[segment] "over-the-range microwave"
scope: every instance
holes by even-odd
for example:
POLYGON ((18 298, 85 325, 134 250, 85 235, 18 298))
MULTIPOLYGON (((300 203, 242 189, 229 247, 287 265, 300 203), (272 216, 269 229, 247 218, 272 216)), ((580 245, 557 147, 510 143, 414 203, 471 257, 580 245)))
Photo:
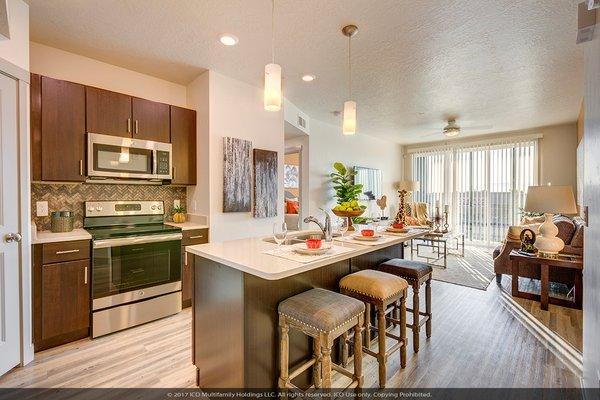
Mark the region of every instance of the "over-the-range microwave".
POLYGON ((121 137, 92 133, 88 133, 87 160, 88 165, 87 172, 89 179, 138 179, 155 181, 172 180, 172 144, 138 139, 121 137))

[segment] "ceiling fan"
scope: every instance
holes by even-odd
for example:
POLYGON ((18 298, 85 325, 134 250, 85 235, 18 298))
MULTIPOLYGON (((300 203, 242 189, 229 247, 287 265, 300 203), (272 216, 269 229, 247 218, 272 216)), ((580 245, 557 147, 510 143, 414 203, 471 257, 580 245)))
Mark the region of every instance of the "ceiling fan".
POLYGON ((438 130, 434 133, 426 135, 425 137, 430 137, 438 135, 441 133, 447 137, 451 138, 459 136, 462 131, 485 131, 493 128, 493 125, 469 126, 465 127, 460 125, 456 122, 456 118, 449 118, 446 122, 447 124, 442 128, 441 132, 438 130))

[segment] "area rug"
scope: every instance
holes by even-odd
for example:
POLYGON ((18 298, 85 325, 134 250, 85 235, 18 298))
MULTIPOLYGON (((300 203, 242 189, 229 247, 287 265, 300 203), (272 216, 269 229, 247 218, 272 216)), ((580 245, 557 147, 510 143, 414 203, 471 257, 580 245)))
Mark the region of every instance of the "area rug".
MULTIPOLYGON (((465 258, 454 254, 449 254, 447 261, 447 269, 436 267, 433 268, 433 280, 441 281, 482 290, 486 290, 490 283, 495 277, 493 269, 493 260, 492 255, 494 247, 484 246, 465 246, 465 258)), ((415 252, 413 256, 413 260, 427 261, 417 257, 415 252)), ((410 249, 406 249, 407 256, 410 257, 410 249)), ((421 254, 426 255, 425 251, 421 251, 421 254)))

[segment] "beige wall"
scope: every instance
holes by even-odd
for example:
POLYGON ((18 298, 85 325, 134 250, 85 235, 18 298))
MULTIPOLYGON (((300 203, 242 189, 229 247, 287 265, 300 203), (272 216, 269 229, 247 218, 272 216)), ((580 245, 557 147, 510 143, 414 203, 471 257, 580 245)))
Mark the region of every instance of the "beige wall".
POLYGON ((10 40, 0 40, 0 58, 1 58, 27 71, 30 63, 29 56, 29 6, 24 2, 20 0, 7 0, 8 21, 10 28, 10 40))
MULTIPOLYGON (((534 134, 542 134, 543 138, 539 140, 539 184, 545 184, 550 182, 554 185, 571 185, 576 192, 577 187, 577 127, 575 122, 569 124, 557 125, 517 131, 460 139, 452 141, 445 141, 426 144, 418 144, 405 146, 405 154, 409 149, 418 148, 424 148, 428 145, 435 146, 445 143, 465 143, 472 141, 501 138, 512 136, 520 136, 534 134)), ((411 172, 411 166, 410 157, 407 153, 404 159, 404 169, 406 179, 410 178, 411 172)))
POLYGON ((29 45, 31 72, 51 77, 106 89, 147 99, 183 107, 187 107, 186 86, 181 85, 89 58, 31 41, 29 45))
POLYGON ((198 135, 199 143, 204 143, 209 153, 204 155, 199 154, 199 174, 203 176, 196 187, 188 192, 188 203, 201 209, 208 210, 211 241, 221 241, 247 237, 272 235, 273 222, 283 221, 283 161, 284 153, 283 112, 266 112, 263 107, 263 90, 212 71, 202 73, 202 78, 193 82, 188 87, 188 98, 198 97, 199 101, 195 106, 199 114, 198 118, 208 110, 208 126, 199 125, 198 135), (254 148, 276 151, 279 157, 278 186, 278 217, 257 219, 251 213, 223 213, 223 140, 226 136, 250 140, 254 148), (203 202, 207 192, 209 201, 208 208, 203 202), (201 103, 207 99, 209 104, 201 103), (208 85, 208 97, 205 91, 208 85))
POLYGON ((353 136, 342 136, 341 131, 341 126, 333 125, 316 120, 311 120, 310 141, 310 179, 309 210, 310 214, 322 219, 322 213, 319 208, 331 209, 335 204, 329 176, 333 169, 332 164, 337 161, 342 162, 348 166, 360 166, 379 169, 382 171, 382 192, 388 197, 388 208, 385 215, 394 215, 397 207, 397 195, 394 184, 402 179, 403 174, 402 157, 402 146, 396 143, 382 140, 359 133, 353 136))

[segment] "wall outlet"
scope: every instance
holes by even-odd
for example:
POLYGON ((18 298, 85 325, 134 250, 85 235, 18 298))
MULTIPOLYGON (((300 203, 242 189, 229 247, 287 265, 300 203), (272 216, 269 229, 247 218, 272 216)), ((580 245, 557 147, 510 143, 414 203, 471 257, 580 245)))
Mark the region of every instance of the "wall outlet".
POLYGON ((46 201, 37 201, 36 204, 36 213, 37 217, 41 217, 48 216, 49 212, 48 207, 48 202, 46 201))
POLYGON ((178 199, 174 200, 174 207, 180 207, 180 201, 181 200, 178 199))

